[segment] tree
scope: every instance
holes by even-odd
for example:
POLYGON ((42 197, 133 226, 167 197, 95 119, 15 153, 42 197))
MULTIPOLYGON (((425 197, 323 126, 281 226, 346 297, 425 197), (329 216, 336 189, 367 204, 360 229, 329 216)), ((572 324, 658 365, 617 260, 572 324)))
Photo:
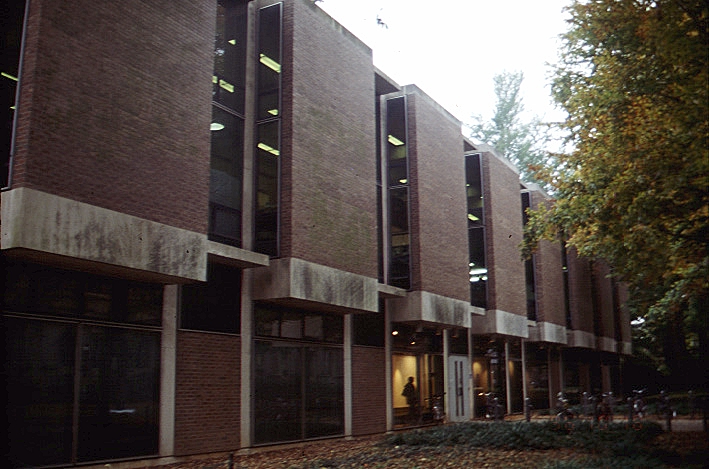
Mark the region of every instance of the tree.
POLYGON ((554 170, 542 169, 537 175, 555 187, 555 205, 532 212, 523 249, 528 256, 541 238, 552 238, 561 230, 582 255, 607 259, 614 268, 614 274, 630 285, 633 311, 644 319, 643 332, 653 336, 650 342, 662 348, 663 367, 677 374, 693 360, 705 374, 708 347, 707 334, 709 259, 709 130, 707 4, 704 0, 577 0, 568 8, 570 29, 563 37, 564 43, 551 88, 555 101, 569 114, 563 126, 573 150, 558 157, 554 170))
POLYGON ((473 122, 470 126, 472 139, 492 146, 520 169, 522 179, 531 182, 541 182, 535 178, 533 168, 547 164, 548 158, 543 146, 547 139, 546 133, 538 118, 523 123, 521 114, 524 110, 520 89, 525 75, 521 72, 503 72, 494 77, 494 90, 496 97, 496 105, 494 115, 491 121, 485 122, 480 115, 472 116, 473 122))

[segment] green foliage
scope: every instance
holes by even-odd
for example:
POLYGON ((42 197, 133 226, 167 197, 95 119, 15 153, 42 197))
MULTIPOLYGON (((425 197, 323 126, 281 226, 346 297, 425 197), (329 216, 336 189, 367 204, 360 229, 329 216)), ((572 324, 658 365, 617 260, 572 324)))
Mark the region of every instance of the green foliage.
POLYGON ((472 116, 473 121, 470 125, 472 140, 490 145, 517 166, 520 171, 522 180, 543 184, 534 176, 534 168, 549 163, 548 156, 543 145, 549 140, 545 127, 537 117, 528 122, 522 121, 522 113, 524 109, 520 90, 524 77, 522 72, 504 72, 494 77, 494 90, 496 97, 496 108, 491 121, 487 122, 479 115, 472 116))
POLYGON ((569 136, 569 153, 556 156, 556 163, 541 169, 537 176, 553 186, 557 199, 552 208, 543 207, 532 213, 526 231, 523 253, 528 256, 542 238, 552 239, 563 231, 569 244, 584 256, 606 259, 614 268, 614 275, 630 285, 633 312, 645 318, 643 351, 646 359, 679 375, 685 362, 708 360, 707 314, 709 302, 709 134, 709 42, 707 2, 700 0, 576 0, 568 9, 570 30, 563 36, 564 43, 553 81, 553 97, 569 116, 562 127, 569 136))

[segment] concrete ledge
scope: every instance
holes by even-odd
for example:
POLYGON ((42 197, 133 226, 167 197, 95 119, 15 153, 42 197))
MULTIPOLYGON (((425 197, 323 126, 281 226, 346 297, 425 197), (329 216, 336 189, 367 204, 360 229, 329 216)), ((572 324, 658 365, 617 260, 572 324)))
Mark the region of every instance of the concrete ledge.
POLYGON ((473 334, 498 334, 516 337, 528 338, 529 334, 528 327, 528 322, 527 317, 500 310, 487 310, 485 316, 473 316, 471 325, 473 329, 473 334))
POLYGON ((583 348, 596 349, 596 338, 594 334, 585 331, 577 330, 567 330, 567 345, 571 347, 583 348))
POLYGON ((596 348, 601 351, 604 351, 613 353, 617 353, 617 341, 613 339, 606 337, 597 337, 596 344, 596 348))
POLYGON ((215 260, 220 263, 239 268, 251 268, 269 265, 269 257, 266 255, 208 240, 208 254, 209 258, 215 260))
POLYGON ((408 292, 404 289, 380 283, 378 283, 378 290, 380 297, 386 298, 390 298, 405 297, 408 292))
POLYGON ((378 282, 376 278, 370 278, 295 258, 272 259, 269 266, 254 269, 254 282, 253 299, 266 301, 287 306, 312 309, 328 312, 351 313, 378 312, 378 282))
POLYGON ((106 265, 148 272, 184 281, 206 280, 207 246, 207 234, 197 233, 35 190, 21 187, 2 193, 2 250, 23 250, 74 259, 89 261, 106 265))
POLYGON ((632 343, 630 342, 619 342, 618 345, 618 353, 620 353, 626 355, 632 355, 632 343))
POLYGON ((400 322, 416 322, 421 321, 430 323, 448 325, 458 327, 470 327, 470 302, 450 298, 424 291, 407 292, 406 298, 388 299, 387 305, 390 309, 393 321, 400 322))
POLYGON ((567 345, 567 332, 566 327, 547 322, 530 322, 528 327, 529 335, 529 341, 534 342, 543 342, 563 344, 567 345))

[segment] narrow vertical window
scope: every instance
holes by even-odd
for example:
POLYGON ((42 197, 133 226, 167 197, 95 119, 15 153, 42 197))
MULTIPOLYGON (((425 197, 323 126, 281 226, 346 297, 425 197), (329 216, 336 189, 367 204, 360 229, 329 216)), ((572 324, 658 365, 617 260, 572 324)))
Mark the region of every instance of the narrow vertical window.
POLYGON ((409 221, 410 211, 409 206, 408 153, 406 123, 406 102, 404 97, 397 97, 387 101, 386 132, 387 181, 389 206, 388 205, 389 225, 389 284, 405 289, 409 289, 411 285, 410 277, 411 273, 410 237, 409 221))
POLYGON ((213 92, 213 115, 210 127, 211 135, 209 227, 209 239, 238 247, 241 245, 244 113, 247 11, 247 6, 243 1, 219 0, 217 8, 217 15, 214 56, 214 69, 212 78, 213 92))
POLYGON ((484 223, 481 161, 480 154, 467 154, 466 159, 466 190, 468 211, 467 215, 469 250, 469 272, 471 305, 483 308, 487 307, 487 291, 488 271, 486 265, 485 229, 484 223))
POLYGON ((3 53, 0 62, 0 117, 2 124, 0 131, 0 187, 7 187, 9 183, 10 166, 14 121, 16 105, 15 101, 19 74, 19 65, 22 40, 25 5, 25 1, 8 2, 4 9, 3 20, 3 31, 0 35, 3 53))
POLYGON ((282 43, 281 34, 281 4, 276 4, 259 10, 258 27, 258 65, 256 151, 255 166, 255 189, 256 193, 254 222, 255 228, 255 251, 277 257, 279 251, 279 230, 280 158, 281 82, 282 43))
MULTIPOLYGON (((535 272, 535 268, 534 257, 525 261, 526 300, 527 308, 527 316, 529 320, 537 321, 537 315, 536 289, 535 272)), ((523 192, 521 195, 521 199, 523 224, 526 225, 529 217, 527 211, 531 206, 531 197, 529 192, 523 192)))

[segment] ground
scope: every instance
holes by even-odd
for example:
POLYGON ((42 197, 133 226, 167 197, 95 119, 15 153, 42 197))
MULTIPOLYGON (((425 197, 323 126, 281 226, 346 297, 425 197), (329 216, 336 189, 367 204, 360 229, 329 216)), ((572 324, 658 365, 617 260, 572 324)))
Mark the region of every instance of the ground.
MULTIPOLYGON (((159 469, 260 469, 282 468, 286 469, 357 468, 408 469, 448 468, 513 468, 526 469, 550 467, 559 467, 584 455, 579 449, 532 450, 507 450, 483 448, 472 449, 454 446, 427 447, 395 446, 381 444, 386 436, 378 435, 347 440, 339 439, 296 444, 276 449, 261 448, 208 459, 185 460, 181 462, 160 467, 159 469)), ((671 449, 680 456, 675 464, 670 459, 668 467, 686 467, 684 455, 693 455, 692 459, 696 460, 698 455, 709 456, 709 438, 707 433, 702 431, 701 421, 697 420, 690 423, 677 419, 673 424, 673 432, 660 435, 654 443, 658 448, 671 449)), ((708 463, 696 462, 691 467, 709 467, 708 463)), ((708 461, 700 456, 699 461, 708 461)))

